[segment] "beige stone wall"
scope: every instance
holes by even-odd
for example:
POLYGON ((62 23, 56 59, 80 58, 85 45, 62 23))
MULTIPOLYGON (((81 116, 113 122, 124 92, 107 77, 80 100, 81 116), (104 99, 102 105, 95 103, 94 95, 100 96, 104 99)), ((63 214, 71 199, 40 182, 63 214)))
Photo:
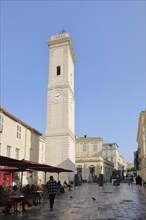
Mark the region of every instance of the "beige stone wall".
MULTIPOLYGON (((32 160, 30 161, 40 162, 40 158, 39 160, 40 155, 44 154, 45 148, 45 146, 42 150, 40 147, 41 143, 45 144, 44 138, 42 137, 40 133, 23 122, 22 121, 6 111, 2 109, 1 108, 1 113, 4 117, 3 130, 1 134, 0 132, 1 155, 5 156, 9 156, 9 157, 21 160, 21 159, 32 160), (21 128, 21 139, 17 138, 16 133, 17 135, 17 126, 18 124, 21 128), (7 153, 7 146, 11 146, 10 155, 7 154, 7 153), (19 148, 19 158, 17 158, 16 152, 19 148)), ((34 183, 38 183, 38 179, 42 179, 42 183, 44 180, 43 173, 37 174, 37 172, 35 176, 33 173, 33 178, 32 182, 34 183)), ((27 184, 28 182, 28 176, 26 172, 24 172, 23 177, 23 184, 27 184)), ((44 158, 42 162, 44 163, 44 158)))
MULTIPOLYGON (((63 33, 51 37, 51 39, 48 44, 50 49, 49 68, 48 96, 47 101, 47 109, 46 132, 46 158, 45 156, 46 163, 49 163, 51 165, 63 167, 68 169, 72 168, 73 170, 75 167, 75 114, 74 91, 74 67, 75 59, 72 46, 71 47, 71 42, 68 33, 63 33), (56 73, 56 67, 59 66, 61 71, 59 76, 56 73), (54 99, 56 93, 60 93, 60 99, 54 99), (74 168, 72 167, 74 163, 74 168)), ((69 174, 61 174, 62 178, 69 180, 69 174)))
POLYGON ((139 169, 138 173, 141 175, 142 179, 146 182, 146 111, 142 111, 140 114, 139 118, 138 129, 137 135, 138 151, 139 165, 139 169))
POLYGON ((104 174, 103 173, 103 162, 102 158, 93 158, 86 157, 82 158, 78 158, 78 160, 76 157, 76 169, 79 166, 83 167, 82 168, 82 177, 84 180, 91 181, 90 172, 90 166, 95 166, 95 175, 99 176, 100 173, 104 174))
POLYGON ((119 168, 121 171, 123 166, 124 170, 127 170, 128 166, 128 165, 127 161, 123 158, 124 157, 120 155, 119 158, 119 162, 118 160, 119 166, 119 168))
POLYGON ((114 168, 118 170, 122 169, 121 168, 121 166, 120 161, 121 161, 119 152, 119 148, 117 144, 115 143, 104 143, 103 146, 102 157, 105 159, 109 160, 109 161, 114 163, 114 168))
POLYGON ((8 156, 7 153, 7 146, 10 146, 11 148, 10 157, 15 158, 15 152, 16 148, 20 150, 19 159, 24 159, 22 158, 29 159, 30 155, 31 141, 31 131, 29 130, 19 123, 13 120, 9 117, 8 117, 3 113, 2 113, 4 116, 4 129, 2 133, 0 139, 2 146, 1 154, 4 156, 8 156), (17 131, 17 125, 21 126, 21 139, 19 139, 16 137, 17 131))
POLYGON ((76 138, 76 155, 77 159, 79 157, 85 157, 90 156, 88 157, 97 156, 99 157, 102 156, 102 148, 103 140, 100 138, 76 138), (83 150, 83 145, 86 145, 86 151, 83 150), (94 146, 96 145, 97 147, 97 151, 94 150, 94 146))
POLYGON ((87 137, 83 136, 85 137, 77 137, 76 140, 76 169, 80 166, 82 169, 82 178, 88 181, 92 181, 92 175, 90 171, 90 167, 92 166, 93 167, 94 165, 94 175, 98 177, 100 173, 101 174, 105 174, 104 175, 106 181, 110 181, 110 177, 112 173, 113 169, 113 164, 110 162, 109 161, 105 161, 102 157, 102 148, 103 142, 102 138, 95 138, 87 137), (97 149, 97 151, 94 150, 97 149), (86 147, 86 152, 85 150, 86 147))

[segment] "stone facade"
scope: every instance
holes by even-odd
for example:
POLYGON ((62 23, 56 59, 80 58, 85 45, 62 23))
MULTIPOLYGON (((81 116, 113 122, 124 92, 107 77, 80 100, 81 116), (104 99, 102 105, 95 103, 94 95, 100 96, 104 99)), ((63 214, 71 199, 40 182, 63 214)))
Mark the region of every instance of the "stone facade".
MULTIPOLYGON (((130 169, 130 162, 128 165, 128 163, 122 155, 120 155, 118 161, 118 166, 119 170, 124 171, 126 171, 129 167, 130 169)), ((132 163, 131 164, 132 166, 132 163)))
MULTIPOLYGON (((46 132, 46 138, 45 136, 46 144, 46 156, 45 158, 46 162, 52 165, 74 170, 75 168, 75 112, 74 89, 74 70, 75 58, 69 35, 68 33, 64 32, 54 36, 52 36, 48 44, 50 49, 49 70, 48 96, 47 99, 47 109, 46 132)), ((73 180, 73 173, 64 173, 60 174, 60 180, 73 180)))
POLYGON ((138 150, 137 148, 138 154, 138 159, 139 167, 138 174, 140 174, 140 175, 145 182, 146 182, 146 111, 142 111, 140 114, 139 118, 138 129, 137 136, 138 150))
MULTIPOLYGON (((45 141, 42 134, 1 108, 0 121, 0 129, 1 133, 0 146, 0 154, 6 156, 18 159, 25 159, 60 167, 73 170, 75 171, 75 166, 78 171, 82 170, 83 178, 88 181, 92 181, 94 175, 104 174, 107 181, 109 181, 114 166, 115 169, 121 169, 121 167, 124 163, 122 158, 119 154, 118 145, 114 143, 110 144, 103 144, 103 139, 84 136, 80 138, 75 137, 75 109, 74 86, 74 71, 75 57, 69 34, 65 32, 60 33, 60 34, 52 36, 48 44, 50 50, 49 61, 49 77, 47 97, 47 107, 46 128, 45 141)), ((35 172, 33 176, 33 182, 39 184, 43 183, 44 179, 43 173, 39 172, 35 172)), ((65 180, 70 181, 74 179, 74 173, 61 173, 59 177, 60 181, 65 180)), ((28 175, 24 180, 28 183, 28 175)), ((56 174, 56 179, 58 178, 56 174)))
MULTIPOLYGON (((22 159, 30 160, 36 162, 44 163, 45 146, 45 142, 44 138, 41 133, 19 119, 7 111, 3 108, 0 108, 0 155, 4 156, 21 160, 22 159)), ((26 172, 24 172, 23 177, 23 184, 31 183, 38 184, 44 183, 44 173, 40 172, 34 172, 31 179, 31 175, 26 172)))
POLYGON ((88 182, 90 182, 94 181, 94 178, 98 178, 99 174, 104 174, 105 178, 106 181, 110 181, 110 176, 112 175, 113 167, 113 163, 107 160, 104 160, 102 157, 102 152, 103 140, 102 138, 90 137, 86 136, 88 135, 84 135, 84 137, 76 137, 76 167, 77 173, 81 173, 82 174, 82 178, 88 182))
POLYGON ((120 159, 119 149, 118 145, 115 143, 103 143, 102 157, 105 159, 106 159, 111 162, 114 163, 114 169, 119 170, 120 166, 119 165, 119 157, 120 159))

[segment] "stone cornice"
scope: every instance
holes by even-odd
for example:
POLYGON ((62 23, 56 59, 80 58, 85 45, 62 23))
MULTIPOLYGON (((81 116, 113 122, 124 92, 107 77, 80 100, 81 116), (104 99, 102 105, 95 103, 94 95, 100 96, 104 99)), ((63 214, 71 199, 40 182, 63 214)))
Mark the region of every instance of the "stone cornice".
POLYGON ((61 45, 59 44, 65 43, 69 45, 69 47, 71 54, 74 64, 75 64, 75 57, 73 49, 69 35, 66 31, 65 33, 63 33, 56 35, 52 36, 49 42, 48 41, 48 45, 50 48, 58 45, 59 46, 61 45))
POLYGON ((104 164, 113 166, 114 168, 114 163, 112 163, 112 162, 105 159, 103 159, 104 164))
POLYGON ((6 114, 5 115, 18 123, 22 125, 26 128, 30 130, 40 136, 42 136, 42 133, 41 133, 27 124, 18 118, 13 115, 7 111, 2 107, 0 105, 0 113, 6 114))
POLYGON ((100 137, 86 137, 88 138, 81 137, 77 137, 76 135, 76 142, 79 143, 92 142, 94 143, 96 141, 102 141, 104 140, 100 137))
MULTIPOLYGON (((56 137, 63 136, 61 137, 66 136, 70 136, 75 142, 75 137, 73 133, 72 133, 70 129, 68 132, 59 132, 55 134, 56 133, 48 134, 50 135, 46 134, 46 137, 56 137)), ((49 131, 49 133, 50 133, 50 132, 49 131)))
POLYGON ((100 157, 92 158, 94 157, 90 158, 86 158, 88 157, 82 158, 77 158, 76 156, 76 163, 83 162, 103 162, 103 159, 100 157))

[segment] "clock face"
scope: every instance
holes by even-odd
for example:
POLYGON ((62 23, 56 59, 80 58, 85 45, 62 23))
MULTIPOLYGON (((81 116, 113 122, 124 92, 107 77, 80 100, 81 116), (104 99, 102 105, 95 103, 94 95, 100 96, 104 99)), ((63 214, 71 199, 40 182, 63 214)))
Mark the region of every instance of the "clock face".
POLYGON ((62 97, 62 93, 60 92, 56 92, 53 94, 53 98, 55 101, 59 101, 62 97))

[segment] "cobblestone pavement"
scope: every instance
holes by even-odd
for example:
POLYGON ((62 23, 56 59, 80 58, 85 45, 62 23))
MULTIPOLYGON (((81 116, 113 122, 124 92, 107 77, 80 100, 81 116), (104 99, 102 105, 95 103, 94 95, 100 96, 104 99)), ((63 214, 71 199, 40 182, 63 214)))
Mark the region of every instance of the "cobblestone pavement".
POLYGON ((110 184, 105 185, 104 189, 98 188, 98 184, 84 184, 83 186, 77 187, 70 192, 69 191, 63 194, 56 196, 54 207, 54 211, 50 211, 49 206, 48 200, 46 201, 42 201, 40 205, 33 207, 27 208, 27 212, 22 214, 15 214, 8 216, 1 213, 0 218, 2 220, 6 220, 10 219, 11 220, 15 219, 26 220, 104 220, 146 220, 146 189, 144 188, 139 192, 135 185, 131 186, 125 183, 121 183, 119 187, 114 186, 110 184), (97 200, 93 200, 92 197, 96 199, 97 200))

